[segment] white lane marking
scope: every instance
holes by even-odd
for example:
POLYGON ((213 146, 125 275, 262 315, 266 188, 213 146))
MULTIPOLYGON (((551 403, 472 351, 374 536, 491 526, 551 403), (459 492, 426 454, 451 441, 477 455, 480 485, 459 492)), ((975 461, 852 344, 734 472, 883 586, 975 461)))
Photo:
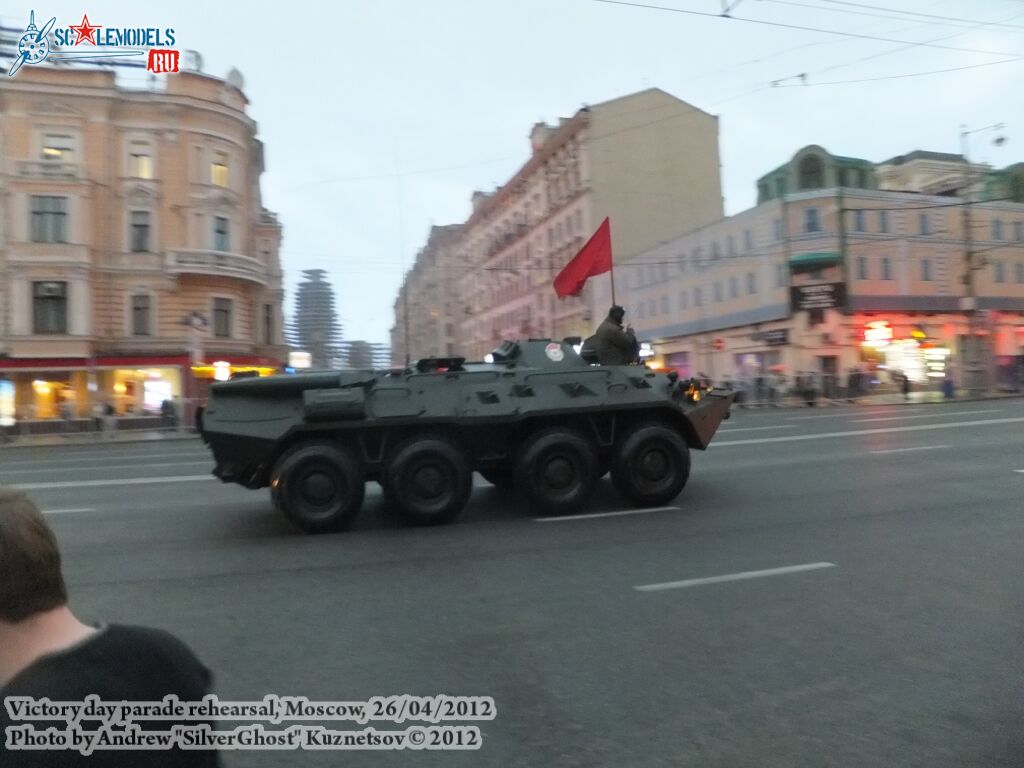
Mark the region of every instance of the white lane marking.
MULTIPOLYGON (((203 460, 176 462, 171 462, 125 465, 124 468, 133 471, 143 468, 161 468, 175 466, 193 466, 202 465, 211 466, 213 462, 212 458, 203 460)), ((53 474, 55 470, 51 468, 45 469, 18 469, 7 471, 7 466, 1 466, 0 475, 23 475, 45 473, 53 474)), ((118 466, 98 466, 71 468, 62 465, 59 469, 63 471, 88 472, 109 471, 123 468, 118 466)))
POLYGON ((889 413, 893 411, 890 409, 870 411, 861 411, 855 406, 851 406, 843 408, 837 412, 825 414, 793 417, 787 417, 787 421, 793 421, 814 420, 828 418, 838 418, 854 414, 865 415, 875 415, 889 413))
POLYGON ((813 563, 737 573, 678 581, 635 586, 635 590, 645 592, 659 591, 719 583, 767 577, 835 567, 835 564, 826 562, 813 563))
POLYGON ((78 513, 95 512, 96 508, 68 508, 66 509, 43 510, 43 514, 49 515, 60 514, 67 514, 78 513))
POLYGON ((753 438, 728 441, 714 441, 710 444, 709 448, 743 445, 824 439, 877 434, 919 431, 954 428, 1006 424, 1024 422, 1024 417, 958 422, 897 427, 891 427, 802 435, 760 438, 753 438))
POLYGON ((999 409, 982 410, 964 411, 940 413, 923 413, 899 416, 892 416, 851 420, 851 423, 860 423, 890 421, 896 421, 904 419, 910 419, 933 418, 941 416, 948 416, 971 415, 990 413, 998 413, 999 409))
POLYGON ((572 521, 617 516, 632 515, 668 511, 677 511, 681 508, 674 506, 660 507, 605 512, 551 517, 539 517, 534 519, 538 522, 549 522, 572 521))
POLYGON ((869 451, 873 454, 885 454, 917 451, 950 448, 950 445, 928 445, 924 446, 917 446, 891 449, 877 450, 869 451))
POLYGON ((173 483, 217 480, 213 475, 189 475, 187 476, 178 476, 101 480, 72 481, 43 483, 17 484, 12 487, 22 490, 34 490, 68 488, 107 486, 173 483))
POLYGON ((736 428, 725 425, 720 426, 720 431, 727 432, 762 431, 767 430, 790 429, 796 429, 798 425, 783 425, 775 426, 753 427, 742 427, 736 428))
MULTIPOLYGON (((202 455, 201 453, 183 451, 174 453, 148 454, 141 452, 119 456, 90 456, 68 460, 64 460, 59 456, 41 456, 36 459, 11 461, 0 460, 0 467, 6 468, 16 466, 37 466, 43 462, 58 463, 62 467, 68 467, 74 464, 104 462, 112 462, 116 464, 129 464, 133 461, 140 458, 150 459, 179 458, 202 455)), ((212 456, 208 451, 206 455, 212 456)))

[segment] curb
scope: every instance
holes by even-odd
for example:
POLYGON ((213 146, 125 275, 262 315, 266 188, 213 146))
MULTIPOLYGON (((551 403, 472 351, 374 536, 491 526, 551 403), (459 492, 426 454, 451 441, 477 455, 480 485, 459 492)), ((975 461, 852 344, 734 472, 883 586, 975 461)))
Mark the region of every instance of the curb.
POLYGON ((861 399, 851 403, 844 400, 835 401, 820 399, 816 400, 814 406, 808 406, 807 402, 788 403, 746 406, 739 404, 734 404, 731 410, 789 410, 798 409, 802 410, 812 407, 826 410, 836 407, 856 408, 867 407, 895 407, 932 405, 934 406, 953 405, 960 403, 981 402, 1008 400, 1024 398, 1024 393, 1012 393, 1003 395, 992 395, 970 398, 957 398, 937 400, 886 402, 874 402, 861 399))
POLYGON ((74 445, 107 445, 157 443, 168 441, 200 440, 199 435, 195 433, 173 434, 144 437, 140 435, 131 435, 124 438, 105 439, 92 437, 87 439, 73 435, 62 439, 58 442, 48 439, 54 436, 18 437, 7 443, 0 441, 0 452, 11 449, 26 448, 55 448, 74 445))

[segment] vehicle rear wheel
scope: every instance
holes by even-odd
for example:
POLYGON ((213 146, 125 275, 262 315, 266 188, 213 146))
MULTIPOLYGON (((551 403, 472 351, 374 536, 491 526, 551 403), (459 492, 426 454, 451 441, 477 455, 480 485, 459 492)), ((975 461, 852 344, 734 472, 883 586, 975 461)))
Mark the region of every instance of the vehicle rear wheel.
POLYGON ((654 423, 640 424, 628 432, 617 447, 612 468, 613 483, 624 496, 637 506, 656 506, 664 504, 676 498, 686 484, 690 469, 689 449, 682 437, 669 427, 654 423))
POLYGON ((289 450, 279 459, 271 473, 271 496, 276 507, 299 528, 308 533, 320 533, 344 529, 349 526, 362 505, 365 489, 365 475, 363 466, 350 452, 335 444, 318 442, 301 444, 289 450))
POLYGON ((450 522, 464 509, 472 490, 472 473, 469 462, 463 451, 445 438, 428 437, 411 439, 400 445, 390 459, 382 478, 382 484, 388 505, 397 512, 404 522, 413 525, 434 525, 450 522))
POLYGON ((515 466, 516 485, 533 504, 546 514, 570 514, 580 509, 593 493, 598 477, 598 458, 595 445, 574 431, 554 428, 539 432, 527 439, 519 451, 515 466))

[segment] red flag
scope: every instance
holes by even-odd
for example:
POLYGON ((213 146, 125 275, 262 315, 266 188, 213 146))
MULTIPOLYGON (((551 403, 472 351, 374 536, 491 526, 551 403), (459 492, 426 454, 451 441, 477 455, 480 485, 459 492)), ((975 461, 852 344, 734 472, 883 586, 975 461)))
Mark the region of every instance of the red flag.
POLYGON ((606 217, 593 235, 576 255, 562 270, 554 280, 554 288, 559 298, 578 295, 589 277, 609 272, 612 268, 612 255, 609 218, 606 217))

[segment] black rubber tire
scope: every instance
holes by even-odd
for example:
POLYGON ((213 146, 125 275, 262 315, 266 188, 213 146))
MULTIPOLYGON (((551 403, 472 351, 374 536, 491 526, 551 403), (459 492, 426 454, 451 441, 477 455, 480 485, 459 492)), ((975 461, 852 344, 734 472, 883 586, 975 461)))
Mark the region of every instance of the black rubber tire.
POLYGON ((296 526, 307 533, 323 533, 345 529, 351 524, 363 502, 365 490, 365 471, 360 461, 348 451, 335 444, 324 442, 306 442, 293 447, 280 457, 271 473, 271 497, 276 507, 296 526))
POLYGON ((398 514, 404 523, 411 525, 438 525, 453 521, 467 504, 472 490, 472 470, 468 459, 463 451, 449 440, 438 437, 422 437, 410 439, 399 445, 388 461, 382 477, 382 484, 387 505, 398 514))
POLYGON ((503 465, 498 465, 477 470, 486 481, 501 490, 510 490, 514 488, 515 482, 512 467, 503 465))
POLYGON ((544 514, 571 514, 578 511, 586 504, 594 490, 599 476, 598 454, 594 444, 576 432, 559 428, 552 428, 538 432, 527 439, 520 448, 515 464, 515 484, 531 504, 544 514))
POLYGON ((689 448, 680 434, 669 427, 654 422, 636 426, 627 433, 616 447, 612 470, 612 477, 615 488, 633 504, 642 507, 663 505, 673 500, 680 494, 688 479, 690 468, 689 448))

